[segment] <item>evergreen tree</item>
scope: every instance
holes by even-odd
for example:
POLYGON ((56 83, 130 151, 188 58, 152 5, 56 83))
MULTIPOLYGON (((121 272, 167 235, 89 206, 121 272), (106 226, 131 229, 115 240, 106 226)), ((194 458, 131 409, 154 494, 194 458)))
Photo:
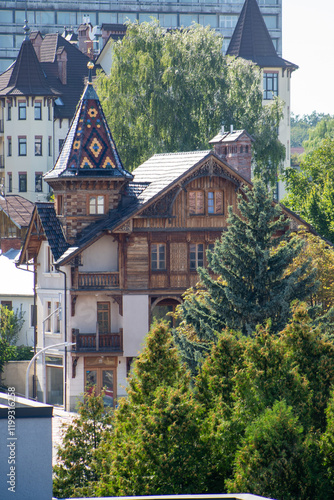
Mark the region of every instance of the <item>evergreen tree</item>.
POLYGON ((57 460, 57 465, 54 467, 53 494, 59 498, 69 497, 81 495, 88 486, 91 481, 97 480, 98 473, 94 468, 93 460, 94 452, 100 442, 103 430, 111 424, 111 414, 104 408, 103 395, 96 396, 94 392, 90 393, 86 392, 83 401, 79 403, 78 414, 68 426, 64 428, 62 445, 58 447, 57 460))
POLYGON ((253 190, 246 190, 245 196, 238 195, 238 213, 234 213, 229 206, 228 229, 216 243, 213 251, 208 253, 209 268, 214 274, 203 268, 198 269, 202 286, 197 289, 195 293, 188 293, 179 309, 183 322, 176 333, 176 339, 180 346, 184 356, 192 365, 199 352, 204 352, 206 342, 216 342, 216 333, 227 327, 250 336, 255 330, 256 326, 270 319, 272 332, 277 333, 285 326, 290 316, 290 304, 293 299, 304 300, 317 286, 314 277, 316 272, 309 269, 309 261, 303 262, 300 267, 287 272, 288 267, 303 247, 303 242, 296 237, 289 237, 287 230, 288 223, 278 205, 273 203, 263 182, 255 180, 253 190), (196 336, 190 338, 187 330, 190 326, 196 336), (281 245, 283 239, 285 244, 281 245))
POLYGON ((312 440, 303 440, 303 428, 291 407, 287 406, 285 401, 276 401, 272 408, 267 409, 247 427, 244 442, 237 452, 236 456, 233 479, 226 482, 230 492, 237 491, 244 491, 268 497, 289 500, 306 500, 312 498, 331 498, 328 494, 327 481, 323 475, 320 481, 318 476, 313 474, 316 464, 320 466, 320 457, 313 445, 312 440), (309 468, 312 464, 313 471, 309 468))
POLYGON ((107 431, 95 457, 96 466, 100 471, 100 480, 94 485, 95 493, 99 495, 116 495, 169 494, 203 492, 206 472, 206 448, 201 436, 201 430, 204 414, 202 405, 195 400, 189 385, 189 377, 182 365, 171 335, 166 324, 162 323, 153 326, 147 337, 145 347, 135 362, 129 378, 127 391, 128 397, 121 400, 114 416, 112 429, 107 431))

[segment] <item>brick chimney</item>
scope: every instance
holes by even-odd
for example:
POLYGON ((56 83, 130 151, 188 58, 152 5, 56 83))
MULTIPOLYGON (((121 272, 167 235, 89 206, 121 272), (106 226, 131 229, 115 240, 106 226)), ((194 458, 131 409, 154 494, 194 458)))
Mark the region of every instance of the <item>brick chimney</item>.
POLYGON ((247 180, 251 182, 251 160, 252 156, 251 149, 251 143, 255 140, 244 130, 233 130, 233 126, 231 126, 230 132, 225 132, 223 127, 219 134, 216 135, 209 143, 209 144, 213 145, 214 153, 223 160, 247 180))
POLYGON ((93 25, 89 22, 88 18, 88 22, 85 23, 80 25, 78 29, 78 46, 79 50, 92 59, 94 58, 93 44, 93 40, 91 39, 89 35, 92 31, 93 25))
POLYGON ((36 53, 39 63, 41 60, 41 47, 43 40, 41 33, 38 31, 36 32, 32 32, 29 37, 32 44, 36 53))
POLYGON ((64 47, 60 47, 57 51, 58 74, 58 76, 62 84, 65 85, 67 84, 67 53, 64 47))

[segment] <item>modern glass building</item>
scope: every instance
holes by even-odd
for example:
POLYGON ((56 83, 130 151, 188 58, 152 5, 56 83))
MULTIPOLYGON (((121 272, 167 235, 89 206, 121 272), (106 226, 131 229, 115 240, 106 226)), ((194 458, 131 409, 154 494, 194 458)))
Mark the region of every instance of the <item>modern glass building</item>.
MULTIPOLYGON (((72 1, 64 0, 0 0, 0 73, 4 70, 15 60, 24 37, 23 29, 26 7, 29 27, 33 30, 38 30, 43 34, 48 33, 63 32, 64 27, 76 29, 88 16, 93 26, 100 26, 104 23, 123 23, 127 20, 150 21, 152 17, 157 18, 162 26, 169 28, 188 26, 193 22, 210 26, 224 35, 224 50, 226 50, 244 3, 243 0, 109 0, 76 0, 72 1)), ((278 54, 282 54, 282 0, 257 0, 278 54)))

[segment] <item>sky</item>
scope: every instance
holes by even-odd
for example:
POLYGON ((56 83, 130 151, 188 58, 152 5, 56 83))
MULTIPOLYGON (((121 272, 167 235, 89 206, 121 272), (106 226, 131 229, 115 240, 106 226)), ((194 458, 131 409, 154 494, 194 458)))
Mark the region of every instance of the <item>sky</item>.
POLYGON ((282 21, 283 33, 283 43, 282 58, 299 65, 299 69, 292 74, 291 93, 291 111, 296 115, 310 114, 314 110, 320 113, 328 113, 334 116, 334 0, 282 0, 283 17, 282 21))

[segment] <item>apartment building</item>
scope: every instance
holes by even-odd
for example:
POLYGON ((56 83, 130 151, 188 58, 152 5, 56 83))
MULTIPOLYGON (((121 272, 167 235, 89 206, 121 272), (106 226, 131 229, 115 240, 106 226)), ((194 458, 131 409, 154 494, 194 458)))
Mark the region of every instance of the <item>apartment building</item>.
MULTIPOLYGON (((27 21, 32 30, 39 30, 42 34, 58 32, 62 34, 64 27, 71 28, 76 32, 80 24, 89 19, 93 26, 101 26, 105 23, 110 24, 124 23, 128 20, 141 22, 150 21, 152 17, 158 19, 162 26, 168 28, 176 28, 182 26, 188 26, 194 22, 205 25, 209 25, 214 28, 224 36, 224 50, 227 49, 243 5, 243 0, 146 0, 139 2, 135 0, 127 0, 126 2, 106 0, 88 2, 87 0, 66 2, 62 0, 0 0, 0 72, 5 70, 16 58, 24 38, 23 27, 27 14, 27 21)), ((275 48, 280 55, 282 51, 282 0, 258 0, 259 5, 275 48)), ((98 30, 94 31, 96 51, 102 48, 102 41, 98 30)))

